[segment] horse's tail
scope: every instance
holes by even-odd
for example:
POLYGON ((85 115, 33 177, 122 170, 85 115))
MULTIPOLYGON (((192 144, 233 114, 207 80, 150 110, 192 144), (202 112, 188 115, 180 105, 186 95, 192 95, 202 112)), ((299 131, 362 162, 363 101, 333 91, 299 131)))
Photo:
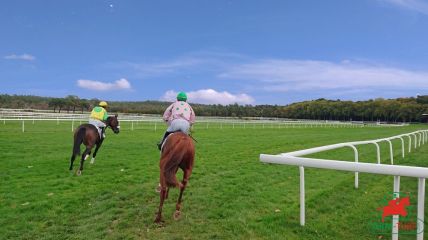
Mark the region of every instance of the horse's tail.
POLYGON ((84 135, 85 137, 86 129, 82 127, 83 128, 79 128, 75 134, 74 140, 73 151, 73 155, 80 155, 80 146, 83 141, 84 135))
POLYGON ((169 144, 170 146, 172 145, 172 149, 168 151, 167 155, 164 157, 168 159, 166 162, 164 166, 163 173, 165 178, 166 184, 169 187, 178 187, 179 185, 176 176, 177 169, 179 165, 183 159, 184 155, 187 154, 187 146, 189 139, 184 137, 179 137, 175 143, 173 144, 169 144))

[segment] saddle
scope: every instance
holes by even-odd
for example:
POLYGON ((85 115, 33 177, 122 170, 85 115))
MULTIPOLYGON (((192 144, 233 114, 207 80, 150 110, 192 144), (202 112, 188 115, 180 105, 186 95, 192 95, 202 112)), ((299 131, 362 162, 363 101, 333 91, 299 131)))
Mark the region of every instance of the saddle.
POLYGON ((163 142, 161 146, 160 152, 163 152, 163 148, 165 144, 170 136, 177 132, 181 132, 182 131, 177 131, 175 132, 173 132, 169 133, 163 142))

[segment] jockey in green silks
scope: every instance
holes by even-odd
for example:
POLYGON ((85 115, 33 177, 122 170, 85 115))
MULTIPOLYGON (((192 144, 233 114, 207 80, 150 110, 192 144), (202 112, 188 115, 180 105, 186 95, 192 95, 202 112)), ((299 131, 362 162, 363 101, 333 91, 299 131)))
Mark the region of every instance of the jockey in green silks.
POLYGON ((101 129, 101 133, 100 138, 105 138, 105 129, 106 125, 104 121, 106 121, 108 117, 108 113, 107 113, 106 109, 108 106, 107 102, 103 101, 101 101, 98 106, 94 107, 90 115, 89 123, 101 129))

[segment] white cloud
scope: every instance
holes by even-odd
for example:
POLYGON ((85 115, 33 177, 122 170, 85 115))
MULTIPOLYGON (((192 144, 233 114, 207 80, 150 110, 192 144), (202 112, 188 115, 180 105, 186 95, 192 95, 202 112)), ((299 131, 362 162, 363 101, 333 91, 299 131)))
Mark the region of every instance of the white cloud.
POLYGON ((170 74, 181 70, 186 69, 192 68, 203 63, 202 59, 193 58, 185 57, 161 63, 133 63, 129 62, 123 63, 123 66, 131 67, 133 69, 143 76, 154 76, 166 74, 170 74))
MULTIPOLYGON (((121 67, 132 67, 131 74, 139 74, 139 78, 171 82, 173 86, 175 80, 190 76, 186 81, 187 85, 191 85, 202 76, 203 80, 199 80, 198 84, 202 90, 195 91, 192 99, 189 95, 190 102, 228 104, 236 102, 242 104, 254 104, 253 95, 260 101, 264 98, 273 98, 284 92, 288 94, 280 97, 287 100, 289 96, 307 94, 309 98, 328 95, 333 97, 363 99, 384 96, 382 97, 404 96, 418 92, 428 90, 428 71, 424 70, 420 71, 396 66, 387 65, 368 59, 345 59, 341 61, 334 61, 282 59, 257 59, 243 55, 202 53, 200 54, 191 54, 161 62, 153 63, 127 63, 121 67), (224 89, 225 93, 211 89, 214 85, 218 89, 224 89)), ((171 100, 175 99, 176 92, 170 91, 170 95, 165 94, 163 100, 171 100)))
MULTIPOLYGON (((242 94, 232 94, 226 91, 221 92, 211 89, 203 89, 195 91, 187 92, 188 100, 189 102, 207 104, 218 104, 225 105, 237 103, 240 104, 250 104, 254 103, 254 99, 250 96, 246 94, 240 93, 242 94)), ((161 100, 166 101, 175 101, 178 92, 172 90, 168 90, 162 97, 161 100)))
POLYGON ((178 75, 180 74, 200 72, 217 72, 240 60, 246 59, 246 57, 238 54, 230 53, 200 52, 196 52, 163 61, 138 62, 124 62, 107 64, 107 66, 117 68, 130 70, 139 78, 149 78, 154 77, 178 75))
POLYGON ((12 55, 4 56, 4 59, 11 60, 19 60, 30 61, 34 61, 36 58, 33 56, 29 54, 20 54, 22 55, 10 54, 12 55))
POLYGON ((391 67, 379 66, 373 64, 357 63, 348 60, 338 63, 323 61, 299 60, 277 60, 263 60, 253 63, 236 65, 223 73, 219 74, 219 77, 229 79, 239 79, 254 80, 258 82, 262 82, 263 89, 270 91, 293 91, 347 89, 366 89, 375 88, 379 90, 386 89, 403 89, 428 88, 428 72, 420 71, 414 71, 391 67))
POLYGON ((424 1, 420 0, 380 0, 383 2, 389 3, 406 9, 416 11, 428 15, 428 3, 424 1))
POLYGON ((82 88, 88 89, 96 91, 105 91, 121 89, 131 89, 131 85, 128 80, 122 78, 112 83, 107 83, 99 81, 81 79, 77 81, 77 85, 82 88))

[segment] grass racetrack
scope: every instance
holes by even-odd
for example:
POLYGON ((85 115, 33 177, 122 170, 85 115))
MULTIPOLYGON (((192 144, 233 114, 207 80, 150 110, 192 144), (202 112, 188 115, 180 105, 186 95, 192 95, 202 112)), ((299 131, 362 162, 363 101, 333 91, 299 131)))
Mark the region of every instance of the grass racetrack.
MULTIPOLYGON (((130 123, 121 123, 121 133, 116 135, 108 129, 106 139, 93 165, 86 161, 82 176, 78 177, 68 170, 72 144, 72 132, 69 123, 27 121, 25 127, 25 133, 21 133, 21 122, 0 122, 0 239, 390 239, 390 234, 376 234, 366 229, 384 195, 392 191, 393 177, 360 173, 360 189, 354 189, 354 173, 317 169, 307 169, 305 173, 306 181, 306 227, 299 226, 299 170, 295 166, 267 165, 259 162, 259 153, 274 154, 347 141, 375 139, 423 129, 426 125, 414 125, 405 127, 323 128, 284 128, 270 127, 262 128, 222 126, 222 130, 214 126, 196 125, 193 136, 197 139, 195 166, 183 199, 182 217, 178 222, 172 219, 178 194, 178 189, 172 189, 162 211, 166 226, 160 227, 152 223, 159 203, 159 196, 155 191, 159 178, 159 154, 155 144, 163 134, 162 130, 136 125, 132 132, 130 123)), ((428 167, 428 144, 415 149, 402 160, 400 142, 393 140, 396 164, 428 167)), ((315 155, 324 158, 353 161, 353 152, 348 148, 315 155)), ((376 162, 374 146, 358 146, 361 162, 376 162)), ((417 179, 401 177, 401 190, 417 195, 417 179)), ((382 142, 382 163, 389 164, 389 148, 382 142)), ((415 239, 415 235, 403 236, 399 239, 415 239)), ((80 165, 76 159, 75 170, 80 165)))

